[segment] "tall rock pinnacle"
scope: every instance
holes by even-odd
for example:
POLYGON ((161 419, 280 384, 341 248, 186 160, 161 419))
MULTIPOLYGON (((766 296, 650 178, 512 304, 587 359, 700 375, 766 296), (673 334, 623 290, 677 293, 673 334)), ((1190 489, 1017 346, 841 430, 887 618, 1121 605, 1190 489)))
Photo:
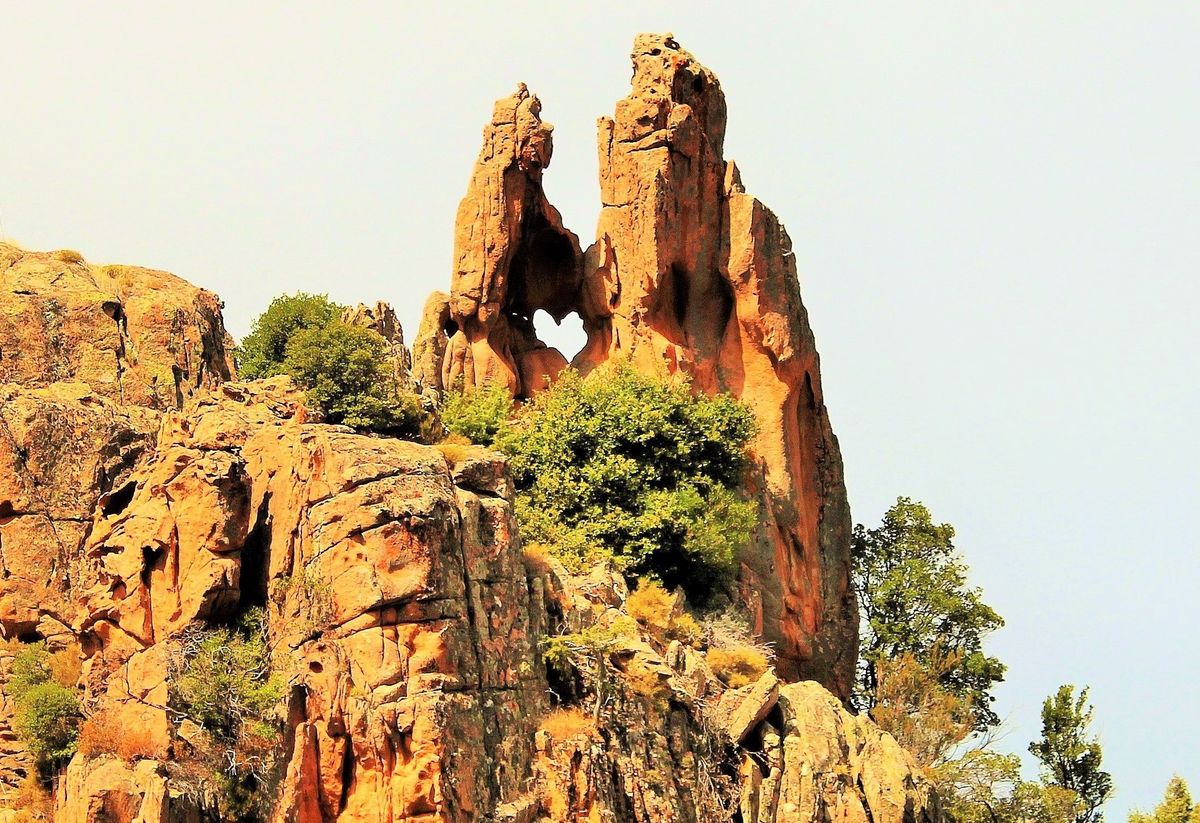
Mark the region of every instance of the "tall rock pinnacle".
POLYGON ((776 644, 784 677, 817 679, 845 698, 852 680, 856 648, 857 615, 849 582, 850 523, 839 449, 823 402, 818 355, 801 296, 790 239, 774 213, 744 190, 737 167, 723 156, 727 106, 717 77, 667 34, 641 34, 634 41, 632 90, 599 125, 601 210, 595 243, 583 254, 542 191, 541 177, 550 157, 550 129, 539 119, 540 103, 523 88, 498 103, 456 224, 455 266, 450 301, 449 343, 441 374, 443 386, 503 381, 519 396, 536 392, 566 364, 563 356, 538 341, 530 318, 540 308, 559 319, 573 311, 581 316, 588 341, 572 364, 584 373, 613 358, 624 358, 645 374, 687 373, 699 391, 733 393, 753 409, 760 426, 754 449, 761 471, 762 526, 753 544, 741 555, 740 588, 762 636, 776 644))
POLYGON ((562 227, 561 215, 549 203, 541 187, 542 172, 549 164, 552 152, 551 126, 540 119, 541 102, 521 84, 513 95, 497 101, 467 193, 458 209, 455 232, 455 268, 452 281, 451 317, 457 331, 450 339, 441 377, 446 386, 496 381, 508 385, 515 394, 528 394, 545 385, 537 382, 542 375, 554 376, 567 364, 561 354, 538 343, 531 320, 535 311, 543 308, 559 319, 572 310, 580 278, 580 251, 577 237, 562 227))

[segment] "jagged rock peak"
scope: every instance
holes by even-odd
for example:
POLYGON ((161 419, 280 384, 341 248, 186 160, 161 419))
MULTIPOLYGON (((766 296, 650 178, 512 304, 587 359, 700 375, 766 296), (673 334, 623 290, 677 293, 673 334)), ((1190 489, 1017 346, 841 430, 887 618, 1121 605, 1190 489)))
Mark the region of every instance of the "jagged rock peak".
MULTIPOLYGON (((631 93, 618 104, 616 120, 632 126, 649 122, 656 132, 679 122, 686 116, 683 112, 672 113, 676 107, 687 106, 695 116, 717 157, 722 155, 727 115, 725 100, 718 78, 675 40, 671 33, 657 34, 642 33, 636 36, 631 54, 634 72, 631 93)), ((629 133, 622 138, 645 139, 646 134, 629 133)))
POLYGON ((779 648, 781 673, 787 678, 812 677, 846 698, 853 673, 857 617, 849 580, 849 519, 839 451, 823 402, 818 354, 801 296, 790 238, 772 211, 745 191, 738 168, 723 157, 727 105, 717 77, 668 34, 640 34, 633 43, 631 90, 598 125, 601 207, 594 244, 581 257, 575 235, 568 231, 542 191, 541 175, 549 158, 550 140, 533 101, 523 90, 499 102, 456 221, 455 263, 447 316, 434 303, 416 347, 434 357, 442 350, 441 335, 447 335, 438 388, 500 381, 518 395, 534 394, 566 364, 564 357, 538 340, 531 318, 541 308, 558 320, 574 310, 581 317, 588 341, 571 365, 585 373, 612 359, 624 359, 646 374, 687 374, 700 392, 731 392, 752 408, 760 426, 754 449, 762 468, 763 525, 760 534, 741 557, 740 587, 759 631, 779 648))
POLYGON ((442 385, 477 384, 493 381, 509 386, 515 395, 527 395, 541 387, 544 375, 554 376, 567 364, 561 354, 539 342, 532 326, 533 313, 542 308, 558 319, 573 309, 581 278, 579 241, 576 235, 563 227, 560 213, 549 202, 541 186, 541 176, 552 156, 551 126, 540 119, 541 103, 521 84, 513 95, 499 100, 483 133, 483 146, 456 216, 454 266, 451 286, 450 317, 454 329, 447 346, 440 377, 442 385))

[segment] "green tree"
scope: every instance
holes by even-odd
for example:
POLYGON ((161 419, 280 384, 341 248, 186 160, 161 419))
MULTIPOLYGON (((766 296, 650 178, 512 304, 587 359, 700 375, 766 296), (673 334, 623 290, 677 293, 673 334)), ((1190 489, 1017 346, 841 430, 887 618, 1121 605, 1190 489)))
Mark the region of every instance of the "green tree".
POLYGON ((1089 688, 1084 687, 1076 697, 1074 685, 1062 685, 1055 694, 1043 702, 1041 739, 1030 744, 1029 750, 1044 766, 1044 783, 1072 791, 1079 797, 1081 808, 1074 820, 1078 823, 1100 823, 1103 819, 1101 808, 1113 791, 1111 775, 1102 769, 1102 748, 1089 730, 1093 717, 1093 709, 1088 703, 1089 688))
POLYGON ((1129 823, 1197 823, 1200 819, 1200 806, 1194 805, 1187 783, 1176 774, 1167 785, 1162 802, 1156 808, 1150 815, 1139 811, 1130 812, 1129 823))
POLYGON ((52 768, 68 760, 76 750, 81 719, 79 702, 74 683, 56 681, 52 655, 43 642, 27 645, 15 655, 5 691, 14 704, 13 728, 42 768, 52 768))
POLYGON ((957 823, 1073 823, 1079 810, 1079 801, 1075 793, 1058 787, 1022 780, 1020 758, 1015 755, 1007 755, 981 748, 970 751, 962 757, 939 765, 930 771, 949 818, 957 823))
POLYGON ((335 321, 327 325, 302 329, 293 334, 286 344, 279 372, 287 374, 308 390, 309 401, 324 412, 329 422, 397 436, 416 437, 423 433, 426 416, 415 393, 401 389, 386 358, 386 342, 382 336, 371 330, 335 321))
POLYGON ((255 320, 250 333, 242 342, 236 353, 237 367, 240 378, 248 380, 259 379, 284 373, 283 366, 286 346, 293 335, 302 330, 327 326, 341 317, 343 307, 323 295, 298 292, 290 295, 281 295, 272 300, 266 311, 255 320))
POLYGON ((248 380, 287 374, 306 390, 310 405, 324 413, 328 422, 347 425, 357 429, 405 437, 425 437, 432 424, 415 393, 400 384, 388 359, 387 341, 375 331, 341 322, 343 307, 323 295, 298 293, 276 297, 257 320, 237 353, 239 376, 248 380))
POLYGON ((969 701, 977 732, 999 724, 992 707, 991 687, 1002 681, 1006 667, 996 658, 983 653, 984 637, 1004 624, 1002 618, 982 600, 982 591, 967 584, 968 568, 953 546, 954 528, 948 524, 935 524, 926 506, 902 496, 885 514, 879 528, 856 526, 853 537, 853 582, 858 595, 861 618, 859 675, 853 700, 860 711, 872 712, 877 702, 880 662, 908 655, 930 671, 937 671, 941 684, 952 694, 969 701), (955 661, 952 666, 943 666, 946 659, 955 661))
POLYGON ((749 540, 757 523, 756 505, 742 498, 741 489, 747 465, 747 444, 755 429, 751 412, 729 396, 696 396, 684 382, 665 382, 642 376, 625 364, 594 372, 584 379, 566 370, 552 388, 536 396, 501 433, 495 445, 508 455, 518 493, 515 505, 525 542, 544 544, 567 563, 579 565, 601 559, 610 561, 630 576, 656 577, 670 588, 680 584, 696 603, 721 589, 734 569, 737 550, 749 540))

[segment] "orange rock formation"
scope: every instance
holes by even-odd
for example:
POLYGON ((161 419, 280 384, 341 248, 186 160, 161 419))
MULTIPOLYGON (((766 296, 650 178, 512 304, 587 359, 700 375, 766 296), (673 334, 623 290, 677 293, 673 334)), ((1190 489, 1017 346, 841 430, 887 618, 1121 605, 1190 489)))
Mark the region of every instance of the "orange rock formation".
POLYGON ((530 318, 542 309, 558 320, 574 310, 581 317, 589 340, 572 365, 585 373, 610 359, 623 358, 650 374, 687 374, 700 392, 730 392, 753 408, 760 430, 754 448, 761 465, 762 528, 754 545, 741 556, 741 594, 754 608, 760 633, 779 647, 781 673, 790 678, 815 678, 845 698, 852 678, 858 618, 849 584, 849 519, 839 450, 823 401, 818 355, 800 292, 790 238, 774 214, 744 190, 736 165, 722 156, 727 109, 718 79, 669 35, 639 35, 634 42, 632 88, 611 117, 599 120, 601 210, 595 243, 583 255, 541 189, 541 176, 551 157, 550 127, 539 120, 540 104, 522 86, 514 96, 499 101, 457 221, 449 323, 428 325, 417 347, 437 352, 433 339, 452 331, 443 360, 442 386, 504 382, 519 396, 536 392, 566 364, 562 354, 538 341, 530 318))
POLYGON ((763 635, 779 644, 778 669, 741 688, 727 688, 708 665, 701 641, 668 640, 627 615, 625 581, 601 568, 574 578, 550 558, 522 557, 505 466, 500 455, 470 446, 431 447, 310 421, 303 395, 285 379, 235 383, 217 297, 163 272, 87 265, 74 253, 36 254, 0 245, 0 636, 0 777, 0 823, 39 819, 6 806, 34 767, 11 729, 12 702, 3 691, 15 654, 32 640, 79 651, 81 711, 109 726, 53 775, 56 823, 196 823, 231 818, 205 753, 206 731, 178 707, 172 685, 195 633, 257 608, 265 611, 271 670, 287 683, 279 737, 265 742, 279 770, 261 789, 262 820, 278 823, 671 822, 934 823, 938 800, 909 757, 866 719, 851 716, 821 683, 844 697, 854 660, 854 609, 847 589, 848 521, 839 454, 822 404, 817 360, 786 233, 773 215, 746 192, 721 151, 726 109, 717 79, 666 35, 642 35, 635 41, 633 90, 600 125, 603 205, 596 242, 584 254, 541 190, 552 142, 538 103, 524 87, 498 103, 457 222, 453 292, 430 297, 412 358, 387 304, 349 309, 345 319, 383 333, 398 374, 431 391, 499 379, 517 396, 537 392, 566 362, 536 338, 533 312, 580 313, 590 339, 574 365, 586 371, 619 356, 650 372, 687 374, 701 392, 731 391, 753 407, 762 429, 755 446, 764 526, 742 561, 741 585, 763 635), (547 667, 540 649, 548 637, 595 627, 616 638, 594 662, 608 677, 607 693, 547 667), (575 707, 557 724, 549 714, 551 702, 575 707))

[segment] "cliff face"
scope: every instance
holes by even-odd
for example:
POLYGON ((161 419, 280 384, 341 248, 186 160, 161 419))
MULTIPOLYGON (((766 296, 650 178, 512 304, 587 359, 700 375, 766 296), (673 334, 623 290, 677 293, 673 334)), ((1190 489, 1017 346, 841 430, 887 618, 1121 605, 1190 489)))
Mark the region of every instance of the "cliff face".
MULTIPOLYGON (((542 822, 937 823, 937 796, 895 741, 841 707, 854 660, 854 613, 847 589, 848 520, 838 452, 821 399, 817 359, 786 234, 772 213, 743 191, 736 169, 721 156, 726 109, 717 79, 668 36, 644 35, 635 41, 633 89, 600 124, 603 205, 596 241, 585 253, 544 196, 540 179, 551 158, 551 131, 525 87, 498 103, 459 214, 451 293, 430 296, 412 355, 387 304, 349 309, 343 319, 381 332, 397 374, 432 390, 499 380, 521 397, 539 391, 567 362, 537 339, 532 314, 581 314, 590 340, 573 365, 584 371, 620 357, 648 372, 689 375, 700 392, 732 391, 755 411, 762 532, 742 558, 740 582, 761 636, 778 644, 778 670, 731 689, 714 674, 698 641, 671 640, 631 619, 624 580, 602 569, 574 577, 552 560, 521 552, 504 459, 482 448, 421 445, 316 422, 288 379, 235 382, 217 297, 165 273, 127 267, 91 267, 71 253, 38 254, 0 245, 0 635, 0 688, 23 645, 40 639, 79 658, 78 695, 90 730, 79 752, 54 776, 51 818, 59 823, 201 823, 235 818, 219 782, 230 758, 178 703, 178 677, 201 634, 261 610, 272 671, 283 685, 282 711, 255 755, 266 763, 254 819, 279 823, 542 822), (593 661, 608 682, 604 696, 545 664, 547 639, 590 629, 614 638, 593 661)), ((0 700, 0 823, 47 819, 12 807, 34 764, 12 732, 13 703, 0 700)))
MULTIPOLYGON (((0 632, 4 637, 64 644, 71 638, 72 593, 81 572, 82 547, 89 535, 98 499, 121 485, 140 459, 154 448, 160 410, 175 406, 196 391, 229 377, 231 365, 218 297, 164 272, 125 266, 90 266, 75 252, 34 253, 0 243, 0 632)), ((12 705, 0 700, 0 784, 17 785, 29 771, 29 760, 10 728, 12 705)), ((0 658, 0 671, 9 664, 0 658)))
POLYGON ((599 125, 601 209, 595 242, 583 255, 541 190, 541 177, 551 158, 550 129, 539 119, 540 105, 524 88, 498 103, 466 196, 459 208, 448 322, 430 324, 418 338, 418 348, 432 356, 446 345, 438 387, 499 380, 520 396, 536 392, 567 363, 560 353, 538 341, 530 318, 540 309, 557 319, 577 311, 587 333, 587 344, 571 364, 584 373, 611 359, 625 359, 649 374, 687 374, 700 392, 732 392, 756 414, 762 529, 741 560, 741 595, 753 608, 759 633, 778 646, 780 671, 789 678, 815 678, 845 698, 853 675, 858 617, 849 583, 850 522, 839 450, 823 401, 818 357, 800 292, 790 238, 773 213, 745 191, 736 166, 722 156, 727 110, 718 79, 669 35, 639 35, 634 44, 632 90, 599 125))
MULTIPOLYGON (((266 607, 276 666, 285 672, 290 693, 277 819, 310 821, 471 820, 494 806, 526 770, 530 754, 524 746, 545 697, 529 663, 534 657, 530 602, 499 456, 478 449, 459 455, 452 466, 438 449, 306 422, 300 394, 278 378, 264 383, 229 384, 165 419, 157 453, 131 476, 121 494, 124 506, 101 512, 86 551, 89 570, 77 632, 87 658, 84 674, 86 702, 124 728, 149 728, 161 748, 156 775, 167 787, 169 821, 188 810, 186 764, 196 756, 188 732, 169 711, 165 673, 192 626, 225 622, 251 607, 266 607)), ((68 780, 60 819, 87 821, 104 799, 68 780)))
POLYGON ((232 365, 218 297, 165 272, 129 266, 89 266, 76 252, 32 253, 0 242, 0 382, 42 387, 63 380, 85 383, 97 394, 121 403, 161 409, 177 407, 198 388, 211 387, 230 377, 232 365))

